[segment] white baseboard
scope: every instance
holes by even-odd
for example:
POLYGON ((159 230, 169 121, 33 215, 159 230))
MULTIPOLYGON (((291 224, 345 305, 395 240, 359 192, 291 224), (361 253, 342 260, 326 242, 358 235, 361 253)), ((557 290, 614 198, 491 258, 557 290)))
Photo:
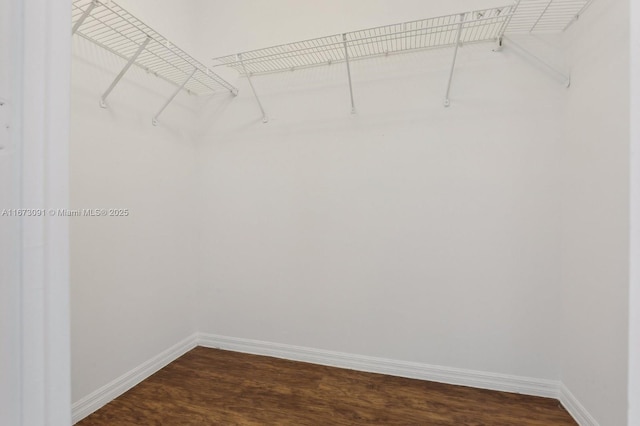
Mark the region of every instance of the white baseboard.
POLYGON ((581 426, 598 426, 600 425, 563 383, 560 383, 559 400, 564 407, 576 421, 581 426))
POLYGON ((74 424, 100 408, 127 391, 176 359, 197 346, 197 333, 176 344, 154 357, 119 377, 83 398, 72 405, 72 420, 74 424))
POLYGON ((253 340, 200 333, 198 341, 200 346, 274 357, 362 371, 465 386, 545 397, 558 398, 560 383, 556 381, 462 369, 359 355, 253 340))
POLYGON ((558 399, 580 426, 600 426, 564 384, 558 381, 455 368, 352 354, 248 339, 238 338, 202 333, 196 333, 187 338, 78 401, 72 405, 72 418, 74 424, 108 403, 195 347, 200 346, 273 357, 355 370, 485 389, 517 393, 558 399))

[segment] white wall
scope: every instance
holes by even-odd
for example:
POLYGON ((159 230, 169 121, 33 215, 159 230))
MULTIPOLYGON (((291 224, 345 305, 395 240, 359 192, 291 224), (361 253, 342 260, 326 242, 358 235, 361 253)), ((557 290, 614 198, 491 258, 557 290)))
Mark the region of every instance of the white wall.
POLYGON ((83 217, 71 219, 71 237, 73 401, 77 401, 192 334, 196 329, 192 306, 197 277, 196 230, 194 221, 195 171, 195 151, 193 145, 194 99, 182 92, 162 115, 158 127, 151 126, 151 118, 176 88, 133 67, 108 98, 109 109, 98 108, 98 99, 124 64, 122 60, 76 36, 74 44, 72 102, 71 165, 71 208, 127 208, 131 214, 127 217, 83 217))
POLYGON ((629 19, 631 38, 630 50, 631 54, 631 107, 629 116, 631 120, 630 179, 631 190, 630 205, 630 225, 631 229, 629 258, 631 262, 629 279, 630 283, 629 306, 629 393, 627 397, 629 404, 629 425, 640 424, 640 120, 637 119, 640 115, 640 6, 637 2, 631 1, 629 19))
MULTIPOLYGON (((21 324, 20 233, 20 218, 0 216, 0 342, 0 363, 2 370, 0 384, 0 424, 18 424, 21 416, 21 393, 16 391, 21 385, 21 356, 20 333, 21 324)), ((0 211, 5 209, 20 208, 20 190, 21 158, 16 131, 18 127, 13 125, 13 120, 20 97, 20 76, 22 71, 20 62, 16 56, 21 49, 19 11, 14 1, 2 0, 0 4, 0 100, 5 105, 0 105, 0 211)))
POLYGON ((588 11, 569 31, 569 56, 572 67, 572 85, 568 93, 567 116, 563 140, 562 195, 563 222, 562 231, 563 319, 564 329, 563 338, 562 381, 600 425, 626 425, 627 397, 626 388, 627 374, 629 202, 629 46, 628 1, 601 0, 594 2, 588 11))
POLYGON ((195 21, 200 21, 201 12, 198 6, 198 0, 179 1, 167 0, 120 0, 116 2, 126 10, 185 51, 204 63, 207 56, 195 56, 195 50, 203 41, 201 37, 201 29, 198 25, 194 25, 195 21))
POLYGON ((630 2, 631 11, 629 20, 631 28, 631 107, 630 111, 631 125, 631 144, 630 155, 631 171, 630 176, 631 194, 630 217, 631 236, 630 247, 630 281, 631 285, 629 300, 630 317, 629 338, 629 414, 628 423, 632 425, 640 423, 640 120, 636 119, 640 116, 640 3, 630 2))
MULTIPOLYGON (((494 54, 491 44, 463 47, 455 74, 450 109, 441 107, 452 54, 450 49, 353 63, 352 71, 358 115, 351 116, 344 64, 254 78, 254 82, 272 122, 263 125, 245 80, 237 80, 241 90, 239 98, 209 103, 202 115, 206 128, 198 150, 202 207, 202 278, 199 296, 200 331, 345 352, 539 378, 558 379, 558 333, 560 293, 558 167, 564 88, 508 49, 494 54)), ((292 26, 285 20, 284 29, 268 27, 252 20, 252 45, 261 46, 292 26)), ((239 11, 253 2, 226 4, 225 18, 244 28, 239 11)), ((407 2, 406 19, 432 15, 427 4, 407 2)), ((296 19, 301 28, 328 17, 310 8, 296 19)), ((211 20, 211 29, 228 28, 221 19, 211 20)), ((354 21, 340 30, 356 29, 365 22, 354 21)), ((292 32, 287 40, 303 39, 302 32, 292 32)), ((449 13, 470 8, 451 4, 449 13)), ((348 2, 355 10, 366 2, 348 2)), ((213 16, 213 7, 201 15, 213 16)), ((380 16, 387 24, 395 19, 380 16)))

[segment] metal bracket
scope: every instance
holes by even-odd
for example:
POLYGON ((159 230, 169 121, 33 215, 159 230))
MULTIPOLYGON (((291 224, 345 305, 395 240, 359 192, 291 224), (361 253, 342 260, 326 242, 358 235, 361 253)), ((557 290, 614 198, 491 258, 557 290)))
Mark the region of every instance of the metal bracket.
POLYGON ((496 39, 496 44, 494 48, 491 50, 494 52, 501 52, 503 49, 503 38, 504 37, 500 36, 496 39))
POLYGON ((564 32, 579 19, 586 10, 592 4, 593 0, 588 0, 587 2, 582 8, 574 17, 564 28, 562 31, 564 32))
POLYGON ((131 57, 127 63, 121 71, 116 77, 109 87, 102 96, 100 100, 99 105, 103 108, 107 107, 106 103, 106 99, 118 83, 135 61, 145 48, 151 39, 149 36, 144 41, 139 47, 135 54, 131 57))
POLYGON ((90 15, 94 8, 100 4, 98 0, 93 0, 91 3, 76 22, 73 27, 72 30, 72 35, 76 33, 76 32, 86 19, 90 15))
POLYGON ((517 48, 520 52, 524 54, 529 58, 533 60, 547 70, 552 74, 568 88, 571 82, 570 74, 567 74, 557 69, 546 61, 542 59, 525 48, 516 42, 510 37, 504 37, 508 40, 508 45, 511 45, 517 48))
POLYGON ((449 77, 448 83, 445 96, 444 104, 445 108, 450 106, 450 101, 449 97, 452 81, 458 50, 460 43, 462 28, 464 22, 465 14, 460 14, 460 20, 458 26, 455 45, 453 58, 451 67, 449 77))
POLYGON ((350 63, 347 42, 347 35, 345 32, 343 35, 343 41, 345 60, 347 71, 349 86, 351 105, 351 113, 354 114, 356 113, 353 91, 351 75, 350 68, 350 63))
POLYGON ((237 57, 240 62, 244 72, 247 78, 255 98, 257 102, 263 117, 262 120, 263 123, 268 123, 269 119, 262 105, 255 89, 252 82, 250 74, 248 73, 243 60, 242 57, 242 53, 238 54, 237 53, 237 57))
POLYGON ((500 48, 498 49, 494 49, 494 51, 501 51, 502 44, 502 40, 506 31, 510 24, 513 17, 517 11, 519 6, 521 2, 521 0, 515 0, 512 9, 510 10, 508 18, 504 21, 500 30, 497 40, 498 40, 500 44, 500 48))
POLYGON ((158 118, 167 107, 173 100, 177 95, 193 77, 198 69, 199 68, 195 68, 192 72, 184 81, 174 92, 161 108, 155 115, 152 120, 152 124, 157 127, 158 122, 158 118))

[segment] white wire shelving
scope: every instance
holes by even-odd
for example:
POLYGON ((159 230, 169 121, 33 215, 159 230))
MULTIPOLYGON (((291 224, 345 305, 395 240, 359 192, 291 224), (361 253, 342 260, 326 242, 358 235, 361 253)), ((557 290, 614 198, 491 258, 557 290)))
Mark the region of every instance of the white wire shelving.
POLYGON ((454 47, 453 58, 444 104, 449 107, 449 96, 458 47, 464 44, 488 42, 497 42, 497 50, 501 50, 504 34, 563 32, 574 22, 593 0, 518 0, 510 5, 360 30, 275 46, 214 58, 213 68, 222 66, 231 67, 248 78, 263 115, 263 122, 268 120, 251 81, 251 76, 345 62, 350 90, 352 112, 355 112, 350 65, 350 61, 398 53, 435 48, 454 47))
POLYGON ((158 117, 181 90, 198 95, 207 95, 222 91, 227 91, 237 95, 237 89, 218 75, 127 11, 112 0, 74 0, 72 4, 72 33, 82 37, 92 42, 127 61, 123 69, 101 98, 100 105, 106 108, 106 98, 131 66, 135 65, 156 76, 176 86, 176 90, 154 117, 153 123, 157 124, 158 117))
POLYGON ((520 0, 511 5, 401 23, 344 33, 270 47, 214 58, 214 67, 227 66, 235 69, 241 74, 247 72, 252 75, 291 70, 346 61, 347 56, 352 60, 414 50, 452 46, 456 45, 458 29, 461 31, 459 43, 494 41, 506 33, 543 33, 564 31, 593 0, 520 0))
POLYGON ((227 66, 235 69, 242 74, 248 73, 255 75, 335 63, 364 58, 414 50, 456 45, 458 31, 460 30, 460 42, 465 43, 495 40, 502 32, 513 12, 515 5, 438 17, 372 28, 260 49, 216 58, 214 66, 227 66))
POLYGON ((507 29, 507 33, 555 33, 565 31, 582 13, 594 0, 521 0, 517 6, 516 12, 511 20, 507 29))

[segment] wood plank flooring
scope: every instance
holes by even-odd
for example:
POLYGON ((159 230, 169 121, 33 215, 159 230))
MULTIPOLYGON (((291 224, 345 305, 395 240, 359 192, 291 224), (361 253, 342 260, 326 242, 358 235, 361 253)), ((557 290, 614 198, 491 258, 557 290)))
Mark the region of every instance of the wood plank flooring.
POLYGON ((556 400, 366 373, 258 356, 197 347, 93 414, 76 424, 81 426, 184 425, 327 425, 451 425, 460 426, 501 425, 534 426, 577 425, 556 400))

